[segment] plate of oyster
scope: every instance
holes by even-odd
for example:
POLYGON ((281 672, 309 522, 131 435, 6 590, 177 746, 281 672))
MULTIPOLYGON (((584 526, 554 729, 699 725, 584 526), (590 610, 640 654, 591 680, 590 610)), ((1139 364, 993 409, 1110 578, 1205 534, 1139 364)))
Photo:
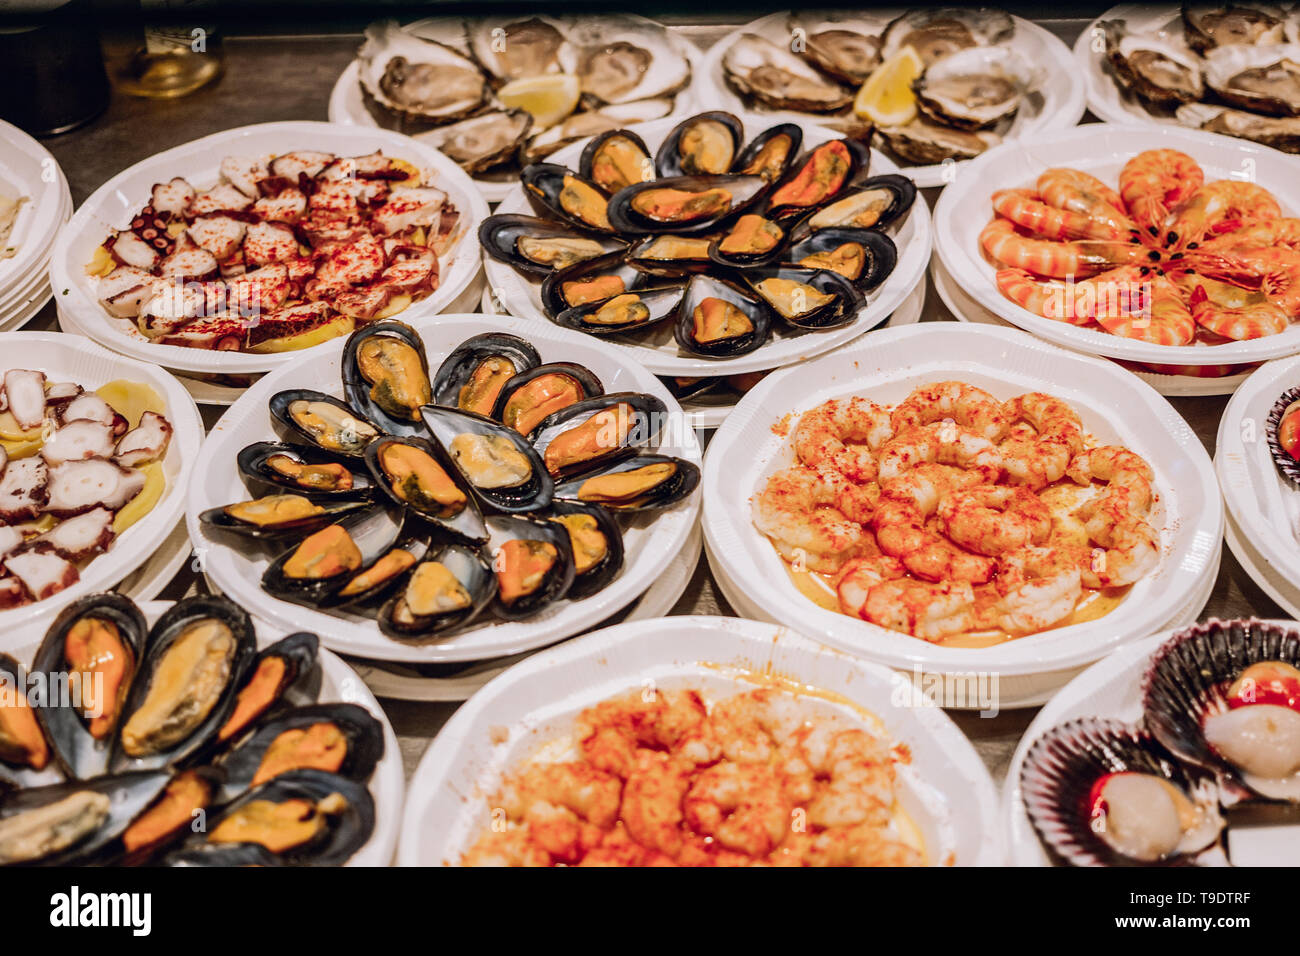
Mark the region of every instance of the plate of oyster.
POLYGON ((1126 5, 1113 7, 1085 29, 1074 46, 1074 57, 1086 78, 1089 109, 1105 121, 1128 123, 1136 121, 1185 126, 1246 139, 1290 153, 1300 153, 1300 13, 1276 5, 1251 3, 1126 5))
POLYGON ((791 123, 768 125, 759 118, 716 110, 607 132, 564 149, 523 171, 520 185, 481 226, 488 286, 497 307, 535 322, 553 324, 612 342, 656 375, 693 378, 751 373, 786 365, 841 345, 885 321, 923 278, 931 240, 928 209, 916 201, 916 186, 886 158, 852 139, 791 123))
POLYGON ((434 663, 479 660, 545 646, 595 624, 635 600, 662 574, 689 536, 698 509, 699 445, 671 394, 649 373, 624 361, 618 352, 565 329, 476 315, 409 325, 391 320, 360 330, 326 356, 260 380, 227 414, 206 443, 197 469, 205 476, 191 487, 187 523, 210 584, 280 627, 310 626, 331 648, 368 659, 434 663))
POLYGON ((36 642, 0 658, 5 683, 0 705, 6 740, 0 756, 0 862, 4 865, 385 865, 393 854, 403 793, 402 769, 395 736, 376 700, 348 667, 308 632, 285 633, 256 622, 236 604, 216 595, 138 604, 116 593, 87 595, 62 610, 36 642))
POLYGON ((566 144, 607 130, 683 112, 688 106, 693 47, 653 21, 635 15, 564 16, 430 17, 401 27, 391 19, 370 24, 357 58, 337 80, 329 104, 330 122, 394 129, 440 150, 473 176, 484 197, 495 202, 508 193, 523 165, 540 160, 566 144))
POLYGON ((702 63, 697 99, 732 111, 748 110, 772 121, 815 122, 837 131, 868 137, 922 187, 942 186, 954 179, 956 165, 1003 141, 1076 124, 1085 110, 1082 80, 1068 68, 1068 49, 1054 35, 1028 21, 991 8, 928 8, 918 10, 804 11, 769 14, 738 29, 715 44, 702 63), (898 101, 886 116, 866 103, 878 87, 904 63, 909 64, 892 97, 898 101))

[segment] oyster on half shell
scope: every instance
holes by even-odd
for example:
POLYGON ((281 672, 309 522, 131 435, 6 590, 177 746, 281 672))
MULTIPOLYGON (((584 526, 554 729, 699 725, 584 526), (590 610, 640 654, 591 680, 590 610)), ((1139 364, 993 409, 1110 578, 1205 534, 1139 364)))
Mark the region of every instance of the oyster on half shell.
POLYGON ((402 29, 395 20, 386 20, 367 26, 364 42, 358 56, 360 63, 360 82, 364 92, 382 107, 405 119, 446 122, 467 116, 481 107, 489 93, 487 82, 476 64, 452 48, 436 41, 422 38, 402 29))
POLYGON ((928 66, 958 51, 972 47, 994 45, 1012 39, 1016 26, 1009 14, 995 9, 953 7, 911 10, 891 22, 882 37, 881 59, 887 60, 905 46, 912 46, 928 66))
POLYGON ((919 117, 910 123, 900 126, 878 128, 875 133, 886 147, 909 162, 917 164, 934 164, 949 159, 960 160, 973 158, 1002 141, 997 134, 986 130, 969 132, 940 125, 919 117))
POLYGON ((480 172, 509 161, 515 156, 531 131, 533 123, 530 115, 524 110, 497 110, 484 113, 422 133, 413 134, 413 138, 437 148, 470 173, 480 172))
POLYGON ((744 33, 736 40, 723 56, 722 65, 727 83, 738 93, 771 108, 826 113, 837 111, 850 103, 853 96, 847 89, 831 80, 787 48, 754 33, 744 33))
POLYGON ((527 163, 539 161, 567 144, 626 126, 667 116, 673 109, 673 100, 665 97, 623 103, 575 113, 558 124, 532 136, 524 148, 523 161, 527 163))
POLYGON ((1019 53, 1006 46, 970 48, 953 54, 930 67, 915 84, 918 106, 923 113, 939 122, 967 130, 989 127, 1018 111, 1024 96, 1040 84, 1044 74, 1019 53))
POLYGON ((1181 15, 1186 39, 1190 47, 1202 55, 1215 48, 1236 45, 1277 44, 1285 40, 1287 12, 1279 5, 1232 2, 1224 3, 1184 3, 1181 15))
POLYGON ((466 22, 467 43, 474 57, 498 84, 522 78, 562 72, 574 73, 575 50, 565 35, 563 24, 555 18, 536 16, 529 18, 489 17, 466 22))
POLYGON ((1205 93, 1201 61, 1179 38, 1167 35, 1162 31, 1147 33, 1132 31, 1124 20, 1107 20, 1098 24, 1104 35, 1107 59, 1120 85, 1151 106, 1163 109, 1172 109, 1182 104, 1198 101, 1205 93))
POLYGON ((1206 54, 1205 81, 1220 99, 1232 106, 1272 116, 1300 116, 1300 44, 1253 46, 1238 45, 1215 47, 1206 54))
POLYGON ((848 84, 861 85, 880 62, 881 36, 889 21, 887 17, 876 17, 861 13, 834 12, 827 14, 797 14, 790 16, 788 24, 792 36, 801 36, 803 40, 803 54, 809 62, 830 76, 848 84))
POLYGON ((1247 139, 1288 153, 1300 153, 1300 117, 1266 117, 1256 113, 1200 103, 1192 103, 1179 107, 1175 114, 1179 122, 1190 127, 1247 139))
POLYGON ((616 15, 597 17, 579 17, 570 22, 567 36, 576 49, 576 69, 583 95, 601 104, 621 104, 652 98, 672 96, 686 86, 692 73, 689 62, 673 45, 666 30, 660 25, 616 15))

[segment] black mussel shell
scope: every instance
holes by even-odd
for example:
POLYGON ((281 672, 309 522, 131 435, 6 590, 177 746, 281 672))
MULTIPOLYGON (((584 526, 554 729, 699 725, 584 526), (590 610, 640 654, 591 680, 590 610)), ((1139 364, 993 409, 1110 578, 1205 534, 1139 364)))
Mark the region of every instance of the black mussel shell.
POLYGON ((337 591, 328 596, 324 606, 361 608, 378 604, 404 580, 429 550, 428 532, 406 535, 349 578, 337 591))
MULTIPOLYGON (((65 608, 52 623, 35 655, 32 673, 43 675, 47 697, 35 710, 35 715, 45 733, 55 760, 68 777, 81 780, 107 773, 114 740, 121 723, 133 679, 142 667, 149 628, 143 615, 132 601, 116 593, 103 593, 84 597, 65 608), (75 694, 71 679, 74 669, 66 658, 66 637, 77 622, 85 619, 92 619, 108 623, 116 629, 120 648, 117 653, 129 664, 112 702, 114 718, 102 724, 95 724, 82 715, 79 707, 94 706, 102 715, 104 708, 75 694)), ((100 649, 95 656, 102 662, 106 650, 100 649)), ((109 691, 105 674, 103 691, 109 691)))
POLYGON ((482 364, 491 359, 501 359, 513 368, 507 378, 540 365, 542 360, 535 348, 523 338, 506 333, 492 332, 474 336, 457 346, 440 365, 432 380, 435 404, 489 415, 495 403, 496 392, 492 392, 484 407, 467 407, 461 403, 461 392, 482 364))
POLYGON ((649 447, 666 425, 667 407, 659 398, 648 394, 632 392, 617 392, 584 400, 552 414, 542 421, 529 436, 546 471, 557 478, 574 476, 596 470, 613 460, 631 454, 635 449, 649 447), (607 434, 612 425, 596 423, 595 427, 606 432, 597 435, 599 446, 596 453, 577 461, 559 457, 559 450, 552 455, 554 443, 563 436, 586 425, 592 418, 602 412, 620 405, 630 406, 631 414, 627 417, 628 431, 622 435, 607 434))
POLYGON ((1169 638, 1153 655, 1144 679, 1143 700, 1144 724, 1167 749, 1186 762, 1198 765, 1218 775, 1225 790, 1225 805, 1254 796, 1300 802, 1300 773, 1276 780, 1258 777, 1230 763, 1206 740, 1205 723, 1230 711, 1228 691, 1235 680, 1252 664, 1274 661, 1300 668, 1300 630, 1255 620, 1211 620, 1186 627, 1169 638))
POLYGON ((556 487, 556 502, 573 501, 598 505, 612 512, 624 513, 654 510, 670 506, 688 497, 697 487, 701 477, 699 468, 695 464, 675 457, 653 454, 640 454, 607 467, 598 472, 582 476, 563 482, 556 487), (651 469, 670 464, 674 467, 658 478, 657 482, 638 491, 630 491, 618 487, 612 496, 607 488, 607 477, 644 469, 651 469))
POLYGON ((522 620, 532 616, 566 596, 574 580, 575 571, 569 534, 564 527, 541 518, 518 516, 502 516, 489 521, 493 558, 492 566, 497 578, 497 593, 493 607, 496 614, 507 620, 522 620), (537 585, 527 593, 507 601, 504 596, 506 589, 502 587, 502 576, 509 571, 505 547, 510 541, 527 541, 548 543, 555 549, 556 557, 537 585))
POLYGON ((242 448, 237 457, 237 466, 251 492, 258 495, 271 489, 282 492, 286 490, 294 494, 314 499, 336 500, 366 498, 372 493, 370 477, 366 471, 336 454, 324 451, 316 446, 275 442, 257 442, 242 448), (331 465, 341 467, 348 472, 350 487, 343 489, 304 485, 277 471, 267 461, 275 455, 284 455, 304 465, 331 465))
POLYGON ((480 244, 487 255, 513 267, 518 271, 543 276, 578 261, 616 251, 624 246, 623 242, 613 237, 596 237, 547 219, 514 214, 496 214, 483 219, 479 229, 480 244), (530 240, 556 240, 545 249, 532 247, 530 240), (549 263, 543 259, 546 251, 557 257, 549 263))
POLYGON ((802 216, 791 229, 791 235, 797 241, 822 230, 834 228, 883 230, 904 219, 915 201, 917 193, 916 187, 912 180, 897 174, 885 174, 864 180, 855 187, 844 191, 832 201, 802 216))
POLYGON ((558 522, 564 517, 584 515, 595 521, 595 530, 604 538, 604 552, 583 570, 578 570, 578 564, 583 561, 581 545, 574 546, 572 530, 570 540, 575 562, 575 576, 566 596, 575 600, 585 598, 601 590, 618 576, 624 563, 624 548, 621 529, 611 513, 600 506, 584 504, 576 501, 554 501, 549 516, 552 521, 558 522))
POLYGON ((582 178, 592 183, 609 194, 634 183, 647 181, 655 177, 655 167, 647 146, 639 135, 627 129, 611 129, 592 137, 582 152, 579 162, 579 173, 582 178), (606 161, 611 150, 621 148, 625 153, 612 168, 606 161), (634 168, 628 167, 629 161, 634 168))
POLYGON ((425 438, 409 437, 386 437, 374 443, 367 451, 366 463, 377 485, 391 502, 418 515, 423 519, 466 541, 479 542, 486 540, 486 534, 472 488, 462 479, 456 465, 440 445, 425 438), (399 496, 382 463, 381 455, 393 443, 409 446, 431 457, 466 498, 464 505, 455 513, 444 515, 443 509, 433 510, 431 503, 407 500, 399 496))
POLYGON ((678 308, 674 324, 675 337, 680 347, 688 353, 709 358, 730 358, 755 351, 767 341, 772 331, 774 314, 770 307, 758 297, 741 289, 732 282, 710 276, 696 275, 690 280, 678 308), (746 316, 754 328, 742 334, 708 342, 700 342, 695 335, 694 311, 703 301, 710 298, 719 299, 738 307, 746 316))
POLYGON ((40 857, 25 859, 0 856, 0 865, 25 865, 58 866, 103 862, 102 858, 111 854, 112 846, 130 824, 158 795, 169 780, 168 772, 145 771, 100 777, 91 780, 73 781, 13 791, 0 799, 0 826, 21 813, 39 810, 66 800, 75 801, 64 805, 68 808, 67 827, 60 825, 63 847, 51 847, 40 857), (85 826, 72 827, 71 820, 85 820, 85 826), (92 794, 90 798, 78 798, 78 794, 92 794), (90 826, 98 818, 98 825, 90 826))
POLYGON ((371 503, 365 500, 335 500, 324 502, 311 502, 304 496, 297 496, 284 493, 255 500, 265 501, 271 498, 281 498, 296 497, 322 510, 318 513, 290 519, 272 524, 259 524, 242 519, 229 513, 226 508, 250 504, 252 502, 238 502, 205 510, 199 516, 199 520, 209 529, 267 541, 286 541, 300 539, 346 516, 370 507, 371 503))
POLYGON ((269 409, 274 418, 292 434, 304 438, 312 445, 341 456, 352 458, 362 458, 366 446, 384 432, 380 427, 338 398, 311 389, 292 389, 276 393, 269 401, 269 409), (302 411, 312 412, 319 411, 322 421, 320 435, 304 425, 294 416, 302 411), (297 402, 310 403, 301 409, 294 408, 297 402), (324 418, 330 414, 337 415, 336 419, 324 418), (320 409, 311 408, 319 402, 320 409))
MULTIPOLYGON (((150 630, 141 663, 137 670, 118 725, 109 768, 116 773, 128 770, 146 770, 179 766, 209 743, 224 723, 235 703, 245 668, 257 651, 253 623, 247 612, 226 598, 217 596, 197 596, 179 600, 159 618, 150 630), (203 719, 194 724, 184 736, 171 743, 148 746, 145 753, 131 753, 134 734, 128 735, 133 719, 149 699, 154 677, 159 667, 180 638, 187 634, 192 626, 209 619, 218 621, 229 629, 232 643, 224 670, 224 683, 211 702, 203 719)), ((169 733, 175 733, 167 721, 157 726, 168 726, 169 733)))
POLYGON ((221 802, 232 800, 241 793, 274 777, 254 783, 267 750, 278 737, 287 731, 304 729, 318 723, 332 723, 347 741, 345 754, 338 770, 328 771, 360 783, 367 781, 384 752, 384 737, 381 723, 365 708, 349 703, 327 703, 294 708, 262 723, 250 737, 221 758, 218 764, 224 778, 220 793, 221 802))
MULTIPOLYGON (((191 853, 213 852, 202 848, 211 846, 224 823, 250 803, 257 801, 283 802, 298 799, 318 805, 322 802, 331 802, 336 795, 343 799, 324 813, 325 823, 318 835, 306 843, 272 854, 281 863, 293 865, 338 865, 345 862, 368 841, 374 829, 375 815, 373 800, 365 785, 338 775, 312 770, 299 770, 283 774, 243 794, 216 813, 209 816, 206 832, 193 835, 182 844, 180 853, 168 856, 167 862, 196 859, 203 860, 204 856, 190 857, 191 853)), ((247 851, 231 850, 223 854, 223 863, 247 857, 247 851)), ((248 845, 237 841, 229 846, 240 847, 248 845)))
POLYGON ((635 269, 650 275, 666 278, 678 278, 712 270, 717 267, 708 252, 710 246, 719 237, 708 235, 689 236, 667 233, 647 237, 633 244, 624 256, 625 261, 635 269))
POLYGON ((637 184, 624 189, 610 199, 608 209, 610 221, 616 230, 622 234, 657 233, 692 234, 721 228, 725 222, 742 213, 762 198, 768 184, 760 177, 724 174, 711 176, 681 176, 637 184), (670 190, 701 195, 711 190, 722 190, 715 197, 717 201, 691 213, 649 215, 637 209, 638 197, 650 190, 670 190))
POLYGON ((659 380, 678 401, 684 401, 714 391, 724 384, 725 380, 722 376, 684 377, 658 376, 659 380))
MULTIPOLYGON (((357 572, 369 565, 390 548, 399 539, 403 522, 403 512, 401 508, 376 504, 366 511, 348 517, 328 527, 339 527, 346 531, 361 554, 361 566, 355 570, 347 570, 324 577, 304 578, 291 576, 285 572, 286 565, 302 547, 314 547, 321 540, 312 535, 287 550, 268 566, 261 579, 261 587, 270 594, 283 600, 313 608, 330 603, 334 597, 357 572)), ((325 528, 316 535, 325 535, 325 528)))
POLYGON ((392 435, 419 435, 424 433, 418 409, 432 400, 432 388, 427 359, 422 339, 414 329, 402 322, 388 320, 368 325, 352 333, 344 345, 342 357, 342 375, 344 391, 348 403, 392 435), (412 377, 409 382, 400 383, 396 392, 385 384, 389 379, 372 382, 367 379, 360 366, 360 350, 374 339, 410 349, 416 361, 415 367, 408 369, 412 377))
POLYGON ((586 367, 573 363, 557 362, 544 364, 519 374, 508 381, 501 391, 491 417, 523 433, 532 431, 542 419, 567 405, 558 405, 543 415, 539 415, 529 407, 521 407, 522 397, 513 401, 517 392, 539 378, 550 375, 561 375, 577 383, 577 401, 604 394, 604 387, 598 378, 586 367))
POLYGON ((236 705, 213 739, 214 746, 224 746, 240 739, 246 731, 272 710, 291 688, 300 683, 320 682, 317 670, 319 639, 313 632, 295 632, 264 648, 253 657, 246 669, 237 692, 236 705), (256 693, 251 686, 261 673, 276 661, 283 662, 278 677, 270 687, 259 687, 256 693))
POLYGON ((527 199, 539 215, 562 221, 583 232, 616 235, 620 232, 602 218, 607 214, 608 195, 597 186, 564 166, 548 163, 536 163, 525 167, 520 174, 520 181, 527 199), (577 189, 582 191, 584 200, 589 198, 593 204, 581 216, 564 208, 563 193, 565 178, 570 178, 577 189))
POLYGON ((490 511, 509 512, 533 511, 548 505, 552 497, 553 483, 544 466, 539 454, 525 436, 489 417, 438 406, 427 406, 423 411, 425 426, 458 471, 463 481, 490 511), (522 458, 515 460, 520 469, 504 471, 497 482, 516 482, 492 488, 491 483, 481 484, 488 476, 476 472, 470 459, 476 441, 504 442, 522 458))
POLYGON ((680 285, 645 287, 613 298, 568 309, 552 319, 557 325, 597 336, 603 336, 636 332, 652 327, 674 315, 683 291, 680 285), (644 307, 648 314, 642 312, 640 306, 644 307))
POLYGON ((204 815, 216 803, 223 776, 218 769, 210 766, 199 766, 175 772, 159 794, 103 852, 104 862, 114 866, 145 864, 190 833, 199 816, 196 811, 204 815), (163 814, 162 820, 171 824, 163 831, 158 830, 159 818, 151 819, 147 831, 131 830, 133 826, 155 811, 163 814), (150 833, 153 838, 143 840, 150 833))
POLYGON ((783 262, 799 267, 828 269, 844 276, 860 291, 867 292, 879 286, 892 272, 896 266, 898 253, 894 241, 884 232, 873 230, 838 228, 830 228, 812 233, 806 238, 791 245, 784 251, 783 262), (803 261, 813 256, 830 254, 849 243, 863 248, 862 268, 855 270, 833 268, 829 265, 805 265, 803 261))
MULTIPOLYGON (((469 623, 491 603, 496 595, 497 583, 491 564, 479 550, 452 543, 429 555, 424 563, 438 563, 456 579, 469 596, 469 604, 442 613, 416 614, 411 611, 407 592, 404 588, 388 600, 378 613, 378 624, 384 634, 399 640, 416 641, 435 636, 469 623)), ((414 571, 407 584, 416 578, 414 571)))
POLYGON ((865 300, 851 282, 836 272, 823 269, 805 269, 797 267, 776 266, 750 269, 743 273, 744 278, 755 294, 762 297, 774 314, 787 324, 799 329, 820 330, 840 327, 855 322, 865 300), (777 303, 788 301, 768 288, 772 281, 798 283, 794 296, 807 296, 799 286, 811 288, 821 296, 830 296, 823 304, 793 312, 796 303, 793 297, 789 300, 791 314, 777 303))
POLYGON ((765 204, 765 214, 768 218, 780 220, 797 219, 813 209, 822 207, 842 196, 860 179, 866 175, 870 160, 869 149, 855 139, 845 138, 821 144, 806 151, 790 168, 786 176, 773 188, 765 204), (830 151, 840 152, 846 164, 843 174, 830 183, 822 183, 818 177, 812 180, 816 185, 810 189, 805 174, 812 175, 813 163, 824 163, 830 151))
POLYGON ((196 844, 173 850, 160 860, 162 866, 177 867, 268 867, 285 865, 282 860, 262 845, 253 843, 196 844))
POLYGON ((797 124, 785 123, 772 126, 756 135, 742 150, 733 163, 731 172, 746 175, 760 175, 769 182, 774 183, 782 179, 799 156, 803 135, 802 128, 797 124), (779 140, 772 148, 769 154, 773 161, 761 162, 765 148, 774 140, 779 140))
POLYGON ((1295 458, 1284 448, 1280 439, 1281 426, 1289 411, 1300 411, 1300 387, 1287 389, 1273 405, 1266 419, 1266 437, 1273 460, 1280 474, 1294 487, 1300 488, 1300 461, 1295 458))
POLYGON ((743 123, 734 114, 722 111, 708 111, 688 117, 670 131, 656 153, 654 164, 658 178, 717 175, 730 172, 741 149, 744 135, 743 123), (712 155, 700 153, 698 139, 683 148, 682 137, 701 126, 701 132, 707 132, 711 138, 708 144, 714 151, 712 155))
POLYGON ((571 309, 585 304, 602 302, 646 284, 645 273, 624 262, 622 251, 582 262, 551 274, 543 282, 539 292, 544 312, 551 320, 571 309), (611 277, 619 278, 620 282, 606 281, 606 287, 593 286, 582 290, 583 300, 577 301, 575 283, 594 283, 611 277))
POLYGON ((26 703, 27 715, 34 723, 26 728, 35 734, 24 748, 8 738, 14 736, 11 729, 2 739, 4 744, 0 759, 0 794, 10 789, 37 786, 57 782, 62 778, 58 748, 53 746, 39 710, 49 702, 49 690, 29 681, 27 671, 9 654, 0 653, 0 707, 18 707, 20 698, 26 703))
POLYGON ((1117 720, 1084 718, 1056 726, 1035 741, 1029 751, 1021 769, 1020 790, 1027 814, 1045 848, 1058 863, 1076 866, 1126 866, 1181 865, 1195 862, 1195 856, 1216 842, 1224 822, 1218 816, 1213 777, 1181 764, 1150 735, 1117 720), (1188 848, 1189 852, 1150 862, 1123 854, 1104 838, 1106 815, 1096 815, 1094 786, 1107 775, 1125 772, 1149 774, 1163 779, 1183 792, 1192 803, 1210 810, 1204 843, 1188 848))
POLYGON ((710 243, 708 253, 711 260, 719 265, 739 269, 762 265, 775 261, 781 257, 787 244, 787 238, 783 228, 777 223, 755 213, 751 213, 740 217, 730 224, 724 232, 710 243), (724 249, 723 244, 743 226, 748 229, 753 226, 769 227, 775 231, 776 235, 771 236, 772 244, 769 249, 758 251, 737 251, 733 249, 724 249))

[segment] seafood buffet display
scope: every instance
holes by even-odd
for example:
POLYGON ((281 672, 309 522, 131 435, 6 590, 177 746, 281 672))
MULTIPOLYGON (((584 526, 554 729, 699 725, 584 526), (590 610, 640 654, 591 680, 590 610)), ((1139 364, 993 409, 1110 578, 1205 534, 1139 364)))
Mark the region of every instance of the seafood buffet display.
POLYGON ((1071 168, 1046 169, 1030 189, 1002 189, 991 196, 995 216, 978 237, 983 253, 997 268, 995 282, 1002 296, 1036 315, 1158 345, 1218 344, 1279 334, 1300 316, 1300 219, 1289 218, 1269 190, 1253 182, 1230 179, 1208 181, 1195 159, 1172 148, 1143 151, 1126 162, 1119 175, 1118 191, 1090 174, 1071 168))
POLYGON ((0 610, 44 600, 79 582, 84 564, 110 549, 115 538, 146 515, 164 495, 167 481, 162 464, 173 431, 163 399, 149 385, 117 379, 89 392, 76 382, 50 380, 41 370, 9 368, 0 379, 0 610))
POLYGON ((374 803, 366 784, 385 747, 382 725, 365 708, 349 703, 316 704, 320 680, 317 636, 300 631, 258 650, 251 619, 240 607, 221 597, 193 597, 173 604, 150 628, 138 607, 119 594, 95 594, 69 605, 50 626, 29 668, 1 654, 0 722, 4 727, 0 764, 0 863, 8 865, 160 864, 165 865, 274 865, 342 863, 367 842, 375 826, 374 803), (65 681, 69 695, 29 695, 29 683, 65 681), (196 812, 206 816, 205 827, 193 828, 196 812))
POLYGON ((503 620, 522 620, 543 612, 559 601, 593 595, 622 573, 623 549, 620 515, 643 519, 692 495, 701 475, 694 463, 653 452, 666 421, 666 405, 654 396, 632 392, 608 393, 588 368, 569 362, 543 362, 535 347, 517 336, 489 332, 464 341, 431 373, 421 336, 403 323, 386 320, 354 332, 342 350, 342 399, 309 388, 280 391, 270 399, 270 411, 286 440, 247 445, 238 455, 238 469, 255 498, 210 509, 199 517, 206 530, 242 549, 259 540, 280 553, 262 576, 262 587, 276 598, 316 608, 337 608, 374 617, 384 634, 401 641, 433 641, 490 613, 503 620))
POLYGON ((220 163, 220 181, 206 189, 179 177, 154 185, 151 196, 126 227, 110 234, 86 266, 95 297, 110 316, 131 321, 148 342, 194 348, 270 353, 305 348, 352 331, 356 326, 393 315, 438 290, 441 261, 460 239, 458 209, 426 174, 404 160, 377 152, 353 158, 304 148, 269 157, 226 156, 220 163))
POLYGON ((799 696, 778 688, 763 688, 708 702, 694 689, 612 697, 579 713, 570 748, 576 759, 558 760, 537 757, 509 771, 489 803, 503 811, 509 825, 487 829, 459 862, 471 866, 912 866, 925 864, 925 848, 913 824, 895 800, 895 764, 905 759, 886 738, 838 716, 813 712, 799 696), (806 827, 791 826, 794 818, 806 818, 806 827))
POLYGON ((1002 401, 982 389, 957 381, 922 384, 892 409, 859 397, 828 401, 800 416, 791 433, 795 463, 770 475, 752 503, 752 522, 775 545, 801 592, 821 606, 945 646, 982 647, 1105 615, 1119 603, 1128 587, 1158 567, 1161 551, 1152 469, 1142 457, 1120 445, 1096 445, 1069 404, 1045 393, 1028 393, 1002 401))
POLYGON ((1215 619, 1180 630, 1159 647, 1148 663, 1142 687, 1142 715, 1139 727, 1111 719, 1081 718, 1058 725, 1033 742, 1021 769, 1020 787, 1026 811, 1042 843, 1056 863, 1071 865, 1227 865, 1232 844, 1225 840, 1231 809, 1275 801, 1295 803, 1300 796, 1300 634, 1288 627, 1255 620, 1222 621, 1215 619))
POLYGON ((635 336, 668 327, 681 354, 720 360, 757 351, 774 335, 835 329, 853 323, 869 292, 888 278, 899 252, 885 229, 903 220, 917 196, 913 182, 899 175, 868 176, 869 151, 853 139, 836 139, 802 152, 803 130, 793 123, 769 127, 745 143, 741 120, 727 112, 711 111, 689 117, 673 128, 654 155, 633 130, 615 129, 590 139, 576 170, 545 162, 525 167, 520 180, 537 216, 498 214, 484 220, 478 237, 487 255, 540 282, 543 313, 555 324, 596 336, 635 336))
POLYGON ((568 143, 612 129, 669 115, 692 74, 685 48, 660 25, 636 16, 598 16, 489 17, 423 20, 402 28, 392 19, 370 25, 358 57, 358 77, 365 107, 380 126, 405 133, 442 151, 472 175, 501 178, 517 176, 521 165, 538 161, 568 143))
POLYGON ((1108 78, 1121 90, 1126 101, 1154 118, 1171 119, 1191 127, 1251 140, 1288 152, 1300 152, 1300 14, 1276 5, 1236 2, 1184 4, 1179 8, 1171 6, 1136 20, 1103 19, 1094 26, 1104 41, 1104 57, 1108 78))

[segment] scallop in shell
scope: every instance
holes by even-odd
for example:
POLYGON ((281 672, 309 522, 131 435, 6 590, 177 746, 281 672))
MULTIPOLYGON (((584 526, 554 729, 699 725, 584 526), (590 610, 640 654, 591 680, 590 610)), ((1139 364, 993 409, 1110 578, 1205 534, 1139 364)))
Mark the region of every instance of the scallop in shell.
POLYGON ((1105 41, 1107 60, 1121 85, 1147 104, 1157 108, 1169 109, 1198 100, 1205 94, 1201 62, 1180 40, 1157 33, 1139 33, 1130 31, 1124 20, 1108 20, 1100 23, 1105 41))
POLYGON ((788 49, 754 33, 743 33, 723 55, 722 66, 727 83, 739 94, 773 109, 788 109, 819 113, 830 113, 842 109, 852 101, 852 93, 820 72, 788 49))
POLYGON ((481 107, 489 95, 488 85, 482 72, 474 62, 450 47, 436 41, 422 38, 402 29, 394 19, 369 25, 359 55, 359 79, 364 92, 383 108, 406 120, 446 122, 467 116, 481 107))
POLYGON ((966 130, 974 130, 992 126, 1015 113, 1026 95, 1040 84, 1044 74, 1019 53, 1008 46, 978 47, 957 52, 929 67, 915 85, 918 108, 932 119, 966 130))

